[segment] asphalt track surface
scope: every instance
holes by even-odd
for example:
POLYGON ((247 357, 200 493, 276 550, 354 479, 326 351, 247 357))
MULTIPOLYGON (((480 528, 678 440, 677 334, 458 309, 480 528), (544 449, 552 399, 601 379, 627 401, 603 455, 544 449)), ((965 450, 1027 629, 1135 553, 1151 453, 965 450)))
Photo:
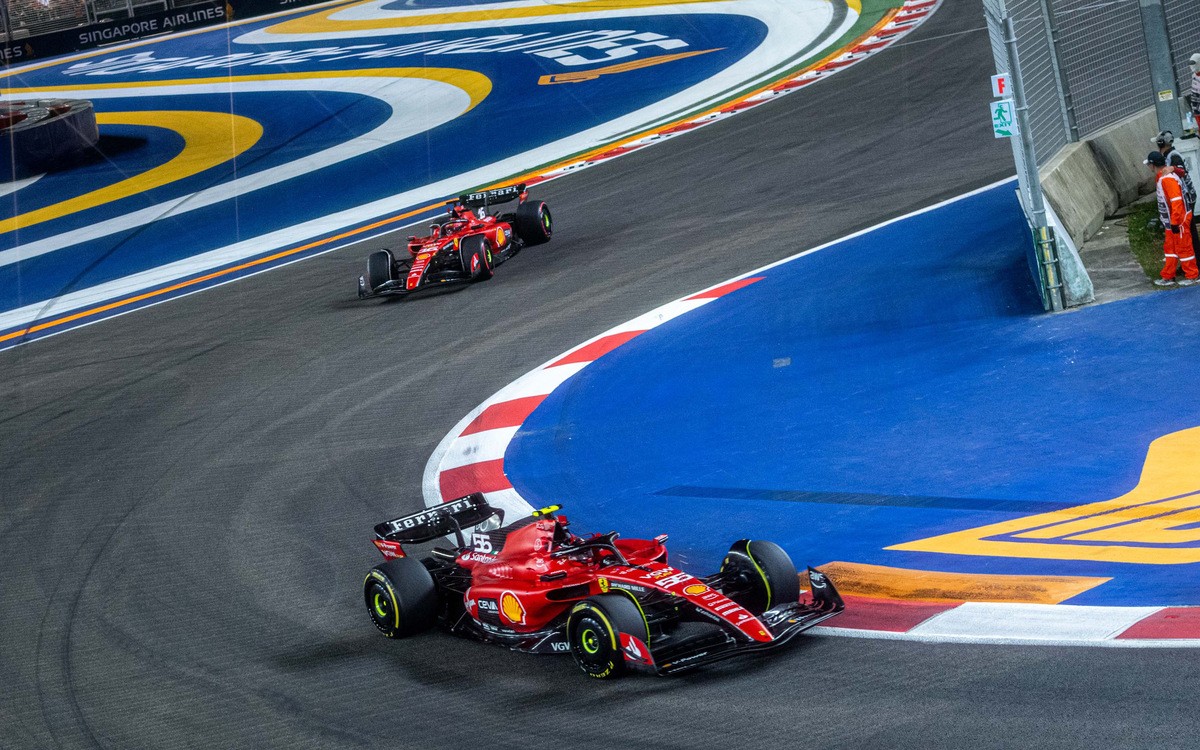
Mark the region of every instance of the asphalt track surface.
MULTIPOLYGON (((497 388, 565 349, 660 303, 838 236, 1004 177, 1012 169, 1007 144, 992 141, 984 118, 990 60, 977 3, 950 2, 905 43, 823 84, 695 133, 540 188, 557 213, 556 240, 516 258, 485 285, 422 300, 387 303, 353 301, 353 282, 368 247, 352 248, 0 354, 0 508, 0 634, 0 748, 414 747, 554 747, 683 748, 716 746, 841 748, 1192 747, 1196 730, 1194 654, 1169 650, 956 646, 849 639, 810 639, 774 658, 732 662, 690 677, 599 682, 581 677, 568 658, 525 656, 432 633, 401 644, 378 637, 361 609, 361 577, 378 558, 369 541, 372 524, 419 507, 421 472, 432 448, 459 418, 497 388)), ((871 283, 886 294, 887 278, 859 279, 849 257, 844 274, 813 294, 836 294, 839 285, 871 283)))

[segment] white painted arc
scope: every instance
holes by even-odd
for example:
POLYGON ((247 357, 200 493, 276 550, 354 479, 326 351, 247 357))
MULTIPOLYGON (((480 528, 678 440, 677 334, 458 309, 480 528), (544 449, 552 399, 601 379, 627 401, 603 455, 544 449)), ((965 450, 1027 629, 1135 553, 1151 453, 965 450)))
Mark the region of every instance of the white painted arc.
POLYGON ((4 183, 0 183, 0 197, 6 196, 15 193, 20 190, 31 185, 44 176, 45 172, 37 175, 4 183))
POLYGON ((963 640, 1019 638, 1028 642, 1096 642, 1114 638, 1141 620, 1160 611, 1162 607, 1122 607, 1005 603, 969 602, 937 614, 908 631, 911 635, 963 640))
MULTIPOLYGON (((616 9, 504 19, 498 22, 471 21, 467 22, 304 33, 276 33, 267 28, 248 32, 235 38, 235 43, 260 46, 302 42, 350 40, 379 37, 479 30, 481 22, 500 26, 504 32, 514 27, 572 22, 603 21, 608 28, 618 19, 675 15, 719 14, 744 16, 757 19, 772 28, 788 17, 808 17, 808 23, 816 22, 826 25, 833 18, 833 4, 843 5, 842 0, 801 0, 784 5, 770 0, 717 0, 712 2, 669 4, 648 7, 616 9)), ((382 6, 391 4, 385 0, 363 5, 353 5, 330 15, 332 22, 376 21, 390 17, 403 18, 441 15, 447 13, 476 13, 489 10, 571 4, 540 2, 536 0, 491 4, 484 6, 464 5, 423 10, 385 11, 382 6)), ((792 53, 804 47, 811 34, 796 36, 790 47, 792 53)), ((852 8, 848 13, 853 22, 857 16, 852 8)))
POLYGON ((37 97, 82 98, 97 100, 141 97, 162 98, 162 108, 172 108, 169 97, 185 95, 235 95, 241 93, 325 91, 363 95, 383 101, 392 109, 386 120, 368 132, 298 160, 248 174, 210 188, 0 252, 0 266, 8 265, 155 221, 179 215, 262 189, 356 157, 453 120, 471 107, 471 95, 456 86, 431 79, 365 76, 341 78, 312 78, 140 87, 136 84, 118 89, 82 87, 78 90, 44 92, 24 90, 0 99, 37 97))
POLYGON ((441 467, 442 471, 464 466, 492 461, 503 458, 505 450, 519 428, 515 426, 482 431, 458 437, 450 446, 443 459, 441 467))

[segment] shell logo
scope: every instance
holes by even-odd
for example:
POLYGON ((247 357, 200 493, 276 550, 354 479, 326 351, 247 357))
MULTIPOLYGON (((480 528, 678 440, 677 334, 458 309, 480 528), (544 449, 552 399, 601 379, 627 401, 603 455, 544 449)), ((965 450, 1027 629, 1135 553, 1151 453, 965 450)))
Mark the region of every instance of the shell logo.
POLYGON ((498 246, 504 246, 506 239, 506 234, 502 228, 498 228, 496 231, 496 242, 498 246))
POLYGON ((683 589, 683 593, 690 596, 697 596, 706 593, 709 589, 708 587, 702 584, 692 584, 687 586, 683 589))
POLYGON ((505 618, 514 624, 524 624, 526 613, 518 598, 513 594, 509 592, 505 592, 502 596, 500 602, 500 609, 505 618))

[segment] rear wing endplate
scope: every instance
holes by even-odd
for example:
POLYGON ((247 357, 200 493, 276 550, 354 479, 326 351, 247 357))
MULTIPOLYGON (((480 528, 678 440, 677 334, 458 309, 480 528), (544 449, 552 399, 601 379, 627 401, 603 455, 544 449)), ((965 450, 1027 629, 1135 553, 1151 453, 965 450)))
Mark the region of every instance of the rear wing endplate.
POLYGON ((525 191, 526 185, 522 183, 517 185, 491 190, 459 195, 458 202, 469 208, 487 207, 492 204, 505 203, 519 198, 525 191))
POLYGON ((421 543, 431 541, 454 533, 461 539, 463 529, 473 527, 494 516, 500 516, 502 521, 502 511, 487 504, 482 494, 477 492, 415 513, 376 525, 374 531, 379 539, 407 543, 421 543))

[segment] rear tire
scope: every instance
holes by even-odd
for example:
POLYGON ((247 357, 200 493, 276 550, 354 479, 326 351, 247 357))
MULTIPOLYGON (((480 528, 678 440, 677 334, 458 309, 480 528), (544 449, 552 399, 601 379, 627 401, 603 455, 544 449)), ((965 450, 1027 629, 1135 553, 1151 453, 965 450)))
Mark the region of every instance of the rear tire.
POLYGON ((370 291, 374 292, 378 288, 387 282, 393 280, 394 259, 391 253, 385 249, 373 253, 368 257, 367 270, 367 283, 370 291))
POLYGON ((574 605, 568 617, 567 626, 567 636, 571 651, 580 669, 591 678, 604 679, 617 677, 625 672, 626 664, 620 645, 620 633, 637 637, 648 645, 649 639, 648 627, 641 612, 635 603, 623 595, 605 594, 588 598, 574 605))
POLYGON ((494 275, 494 268, 490 245, 483 235, 472 235, 461 240, 459 249, 461 262, 464 273, 468 274, 471 281, 481 281, 489 279, 494 275))
POLYGON ((528 201, 519 205, 516 212, 514 228, 518 236, 526 246, 542 244, 550 240, 553 232, 552 216, 548 207, 544 202, 532 202, 528 201))
POLYGON ((730 573, 740 578, 745 586, 738 586, 742 591, 729 597, 756 616, 775 606, 787 603, 796 603, 799 599, 799 582, 797 572, 790 558, 783 549, 773 542, 757 540, 740 540, 732 545, 721 566, 721 573, 730 573))
POLYGON ((390 638, 402 638, 428 630, 436 623, 439 602, 434 582, 427 569, 419 561, 412 558, 400 558, 386 561, 371 570, 364 583, 364 600, 372 621, 383 634, 390 638))

